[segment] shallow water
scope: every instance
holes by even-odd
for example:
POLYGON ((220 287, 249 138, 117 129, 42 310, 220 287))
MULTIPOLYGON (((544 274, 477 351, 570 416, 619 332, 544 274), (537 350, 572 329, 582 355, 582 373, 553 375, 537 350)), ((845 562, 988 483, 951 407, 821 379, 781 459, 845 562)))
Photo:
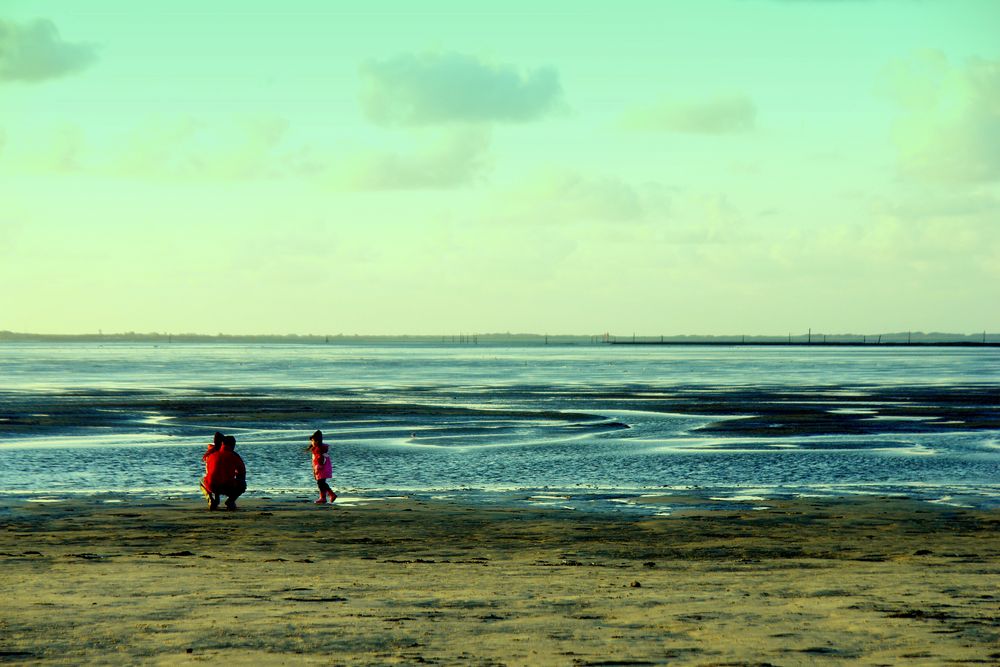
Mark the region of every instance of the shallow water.
POLYGON ((721 497, 889 493, 983 507, 997 505, 1000 492, 1000 349, 986 348, 627 347, 607 346, 496 347, 468 345, 254 345, 6 344, 0 347, 0 489, 5 494, 51 496, 80 493, 196 494, 204 445, 216 429, 235 435, 248 466, 251 494, 303 494, 313 488, 305 447, 309 433, 321 427, 333 447, 336 488, 357 494, 417 493, 456 494, 488 501, 492 494, 513 493, 537 503, 567 506, 621 499, 640 506, 644 494, 693 490, 721 497))

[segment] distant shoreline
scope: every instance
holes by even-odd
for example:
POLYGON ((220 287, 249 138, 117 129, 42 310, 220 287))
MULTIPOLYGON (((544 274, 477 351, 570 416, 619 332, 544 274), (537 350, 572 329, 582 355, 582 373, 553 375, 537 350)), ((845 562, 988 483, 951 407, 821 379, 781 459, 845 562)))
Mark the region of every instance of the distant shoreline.
POLYGON ((597 335, 566 334, 560 335, 525 333, 495 333, 431 335, 329 335, 323 334, 247 335, 179 333, 135 333, 47 334, 0 331, 0 343, 36 342, 45 343, 131 343, 176 344, 188 343, 324 345, 391 344, 435 345, 517 345, 530 346, 563 345, 591 346, 608 345, 718 346, 889 347, 1000 347, 1000 333, 981 333, 973 334, 930 332, 899 332, 876 334, 832 334, 812 333, 780 336, 762 335, 695 335, 667 336, 633 335, 623 336, 606 333, 597 335))
POLYGON ((609 341, 609 345, 652 346, 724 346, 751 347, 756 346, 785 347, 934 347, 1000 347, 1000 342, 952 341, 915 341, 911 342, 837 341, 810 342, 796 341, 703 341, 699 342, 681 341, 640 341, 622 340, 620 341, 609 341))

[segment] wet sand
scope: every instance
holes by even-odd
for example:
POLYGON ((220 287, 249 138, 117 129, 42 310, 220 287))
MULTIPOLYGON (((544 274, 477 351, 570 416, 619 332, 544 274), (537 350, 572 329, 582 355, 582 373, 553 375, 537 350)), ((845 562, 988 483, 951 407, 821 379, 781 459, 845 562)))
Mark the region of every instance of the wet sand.
POLYGON ((393 499, 361 506, 318 507, 298 502, 248 498, 237 512, 209 512, 190 501, 103 504, 93 500, 46 504, 7 500, 0 508, 0 661, 29 664, 476 664, 608 665, 612 664, 773 665, 826 664, 900 665, 1000 664, 1000 512, 971 511, 886 498, 767 502, 768 510, 678 512, 687 499, 672 497, 673 517, 646 517, 393 499))
POLYGON ((1000 430, 1000 392, 994 383, 969 385, 915 386, 826 385, 777 388, 772 386, 740 387, 631 385, 618 388, 601 388, 517 386, 462 388, 462 405, 447 405, 455 399, 454 387, 379 389, 380 399, 363 390, 284 390, 276 387, 266 391, 207 388, 180 391, 83 389, 74 391, 33 393, 0 391, 0 437, 42 437, 100 435, 111 429, 136 433, 137 439, 154 434, 199 438, 214 430, 287 428, 290 423, 308 432, 308 423, 344 424, 348 433, 351 421, 378 420, 385 433, 424 427, 431 421, 462 423, 474 428, 478 421, 501 419, 525 425, 549 421, 579 432, 629 428, 602 415, 605 411, 632 410, 715 418, 697 431, 721 437, 766 437, 964 432, 1000 430), (550 408, 552 400, 559 402, 559 410, 550 408), (513 409, 509 405, 535 406, 513 409))

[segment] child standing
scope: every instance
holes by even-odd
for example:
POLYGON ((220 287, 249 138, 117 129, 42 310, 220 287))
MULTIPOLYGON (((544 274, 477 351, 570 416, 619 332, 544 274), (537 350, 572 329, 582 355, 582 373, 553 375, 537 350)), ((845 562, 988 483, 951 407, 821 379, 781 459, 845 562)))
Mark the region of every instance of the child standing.
POLYGON ((323 433, 318 429, 310 438, 310 444, 309 451, 311 452, 314 475, 321 495, 314 503, 321 504, 332 503, 337 497, 326 481, 332 477, 332 461, 328 454, 329 446, 323 443, 323 433))

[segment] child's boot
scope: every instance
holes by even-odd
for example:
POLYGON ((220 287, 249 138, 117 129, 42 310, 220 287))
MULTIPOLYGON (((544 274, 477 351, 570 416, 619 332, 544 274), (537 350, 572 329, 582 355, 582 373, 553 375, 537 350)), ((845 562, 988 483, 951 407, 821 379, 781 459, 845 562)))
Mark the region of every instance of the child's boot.
POLYGON ((327 492, 329 499, 329 503, 333 503, 336 499, 337 495, 331 490, 327 492))
POLYGON ((320 498, 314 501, 314 504, 326 504, 327 501, 325 492, 322 492, 320 498))

